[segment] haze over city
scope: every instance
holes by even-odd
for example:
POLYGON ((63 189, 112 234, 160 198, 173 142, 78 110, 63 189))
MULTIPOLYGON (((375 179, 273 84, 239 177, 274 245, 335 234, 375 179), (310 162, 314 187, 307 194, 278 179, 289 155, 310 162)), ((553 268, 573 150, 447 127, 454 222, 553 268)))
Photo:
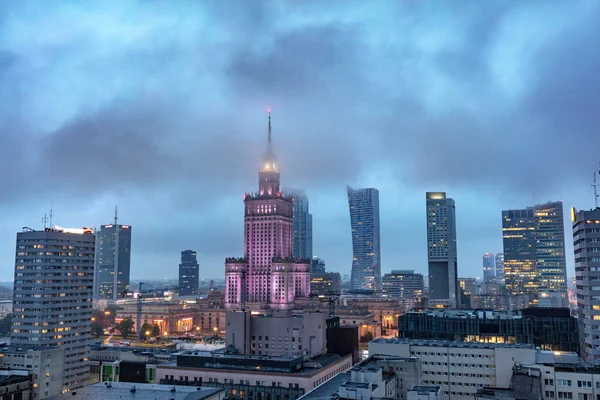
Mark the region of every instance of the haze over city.
MULTIPOLYGON (((562 2, 485 2, 426 2, 414 1, 371 2, 367 9, 359 2, 263 2, 232 3, 228 8, 221 2, 131 2, 89 3, 56 2, 50 9, 37 2, 1 2, 0 7, 0 160, 2 191, 0 202, 0 280, 13 279, 15 233, 25 226, 41 229, 43 216, 52 206, 56 225, 79 227, 111 223, 115 204, 119 204, 120 222, 133 226, 131 278, 176 277, 181 249, 197 250, 201 277, 224 277, 224 257, 242 253, 243 193, 256 190, 256 178, 267 137, 267 108, 273 109, 273 142, 284 187, 306 189, 314 224, 314 254, 326 260, 328 270, 350 274, 352 253, 346 185, 380 189, 382 272, 410 268, 427 275, 425 191, 446 191, 456 202, 459 276, 481 276, 481 253, 502 251, 501 210, 561 199, 566 207, 592 208, 591 178, 599 157, 598 115, 600 55, 596 48, 600 27, 600 3, 592 1, 562 2)), ((572 276, 572 244, 567 240, 568 275, 572 276)))

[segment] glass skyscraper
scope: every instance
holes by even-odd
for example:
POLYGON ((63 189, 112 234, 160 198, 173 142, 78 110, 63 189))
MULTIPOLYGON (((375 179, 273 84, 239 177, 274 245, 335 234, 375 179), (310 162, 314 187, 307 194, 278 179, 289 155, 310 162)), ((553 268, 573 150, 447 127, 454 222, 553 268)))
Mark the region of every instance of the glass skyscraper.
POLYGON ((434 307, 447 307, 456 308, 458 300, 457 267, 456 221, 455 212, 455 203, 453 199, 447 198, 445 192, 426 192, 427 227, 428 255, 429 290, 430 303, 434 307))
POLYGON ((298 190, 292 190, 290 194, 292 195, 294 201, 293 206, 293 257, 304 258, 311 259, 313 251, 312 246, 312 216, 309 212, 309 201, 304 191, 298 190))
POLYGON ((199 265, 196 256, 196 252, 192 250, 185 250, 181 252, 181 262, 179 266, 179 295, 182 296, 198 294, 199 284, 199 265))
POLYGON ((353 189, 348 186, 347 191, 349 205, 353 251, 353 260, 351 272, 351 290, 365 290, 381 292, 381 270, 380 237, 379 198, 379 191, 373 188, 353 189))
POLYGON ((130 269, 131 247, 131 226, 116 224, 101 225, 101 229, 97 234, 97 240, 95 266, 95 288, 94 293, 96 298, 114 300, 125 296, 130 287, 130 269))
POLYGON ((494 255, 490 253, 484 253, 483 256, 483 276, 484 282, 488 282, 495 279, 496 278, 495 269, 495 265, 494 255))
POLYGON ((505 283, 504 262, 504 254, 502 253, 497 253, 495 256, 495 261, 496 277, 499 284, 504 285, 505 283))
MULTIPOLYGON (((567 307, 566 267, 563 210, 562 202, 552 202, 518 210, 506 210, 502 212, 502 223, 503 233, 505 282, 507 291, 514 295, 529 295, 531 303, 544 307, 567 307)), ((515 305, 516 308, 523 305, 515 305)))

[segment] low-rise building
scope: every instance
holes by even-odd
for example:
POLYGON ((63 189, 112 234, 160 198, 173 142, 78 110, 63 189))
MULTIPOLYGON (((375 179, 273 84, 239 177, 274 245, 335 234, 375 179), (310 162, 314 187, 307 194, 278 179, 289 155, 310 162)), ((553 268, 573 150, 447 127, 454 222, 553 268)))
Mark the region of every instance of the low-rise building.
POLYGON ((3 349, 0 355, 0 367, 8 369, 27 371, 31 376, 32 381, 31 400, 37 400, 46 399, 57 394, 62 393, 64 385, 64 368, 65 350, 63 347, 49 348, 32 348, 26 349, 11 347, 3 349))
POLYGON ((502 312, 477 310, 431 310, 423 312, 409 312, 399 316, 399 325, 398 336, 402 338, 421 339, 436 339, 471 342, 532 344, 536 347, 546 350, 577 352, 579 348, 577 319, 571 316, 568 308, 531 308, 520 311, 506 311, 502 312))
POLYGON ((352 366, 352 356, 341 357, 334 354, 325 354, 306 360, 302 357, 245 355, 220 352, 187 351, 176 355, 175 361, 157 365, 157 379, 161 384, 212 387, 219 387, 227 390, 228 395, 245 399, 252 398, 277 398, 294 400, 352 366))
POLYGON ((244 311, 230 311, 227 317, 226 344, 228 348, 232 348, 241 354, 302 357, 309 358, 326 352, 326 323, 327 315, 321 312, 309 313, 294 313, 290 311, 281 311, 276 310, 265 313, 244 311))
POLYGON ((355 366, 350 370, 338 374, 329 380, 306 394, 301 400, 357 399, 365 400, 385 398, 399 400, 406 400, 408 391, 420 382, 421 366, 420 360, 413 357, 408 358, 378 355, 370 357, 355 366))
POLYGON ((0 398, 8 400, 22 400, 30 399, 32 388, 32 376, 28 371, 20 370, 0 370, 0 398))
POLYGON ((440 399, 466 400, 473 398, 479 388, 488 387, 508 388, 511 381, 513 366, 517 363, 535 363, 535 351, 533 345, 468 343, 434 340, 388 339, 379 338, 369 342, 369 355, 388 355, 400 357, 415 357, 420 359, 422 363, 422 372, 421 383, 427 385, 441 386, 440 399))
POLYGON ((407 400, 438 400, 440 397, 440 386, 424 385, 417 385, 408 391, 407 396, 407 400))
POLYGON ((219 388, 201 387, 192 387, 152 384, 116 382, 109 383, 97 383, 79 389, 75 392, 66 393, 53 397, 52 400, 93 399, 123 399, 136 398, 140 399, 181 400, 224 400, 226 396, 225 390, 219 388))

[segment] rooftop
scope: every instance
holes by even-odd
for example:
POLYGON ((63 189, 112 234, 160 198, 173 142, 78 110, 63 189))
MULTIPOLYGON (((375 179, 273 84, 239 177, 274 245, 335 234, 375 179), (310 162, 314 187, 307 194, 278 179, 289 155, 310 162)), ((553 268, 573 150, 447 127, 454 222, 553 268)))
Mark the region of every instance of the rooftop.
POLYGON ((425 385, 415 385, 409 390, 413 392, 417 392, 420 394, 436 393, 439 392, 440 388, 439 386, 425 385))
POLYGON ((532 349, 535 347, 530 344, 514 344, 482 343, 461 342, 453 341, 431 339, 429 340, 417 339, 395 339, 377 338, 369 343, 388 344, 405 344, 417 346, 430 346, 445 347, 468 348, 493 349, 496 348, 515 348, 532 349))
POLYGON ((66 393, 51 397, 50 400, 85 399, 121 400, 131 399, 176 400, 202 400, 214 395, 225 390, 218 388, 212 388, 150 384, 143 384, 123 382, 112 382, 110 386, 106 383, 98 383, 91 385, 66 393))
POLYGON ((502 311, 480 310, 465 309, 461 310, 440 310, 432 309, 420 312, 414 311, 405 313, 406 316, 428 316, 442 318, 473 319, 521 319, 525 317, 549 317, 570 318, 570 312, 568 308, 540 308, 536 307, 515 311, 502 311))

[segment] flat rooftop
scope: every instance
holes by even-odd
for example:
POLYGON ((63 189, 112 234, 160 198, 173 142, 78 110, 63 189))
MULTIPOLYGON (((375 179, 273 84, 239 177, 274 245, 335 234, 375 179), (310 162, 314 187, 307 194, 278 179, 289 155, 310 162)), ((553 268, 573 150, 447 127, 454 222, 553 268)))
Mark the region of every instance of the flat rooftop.
POLYGON ((417 392, 420 394, 436 393, 440 390, 440 386, 424 385, 414 385, 410 391, 413 392, 417 392))
POLYGON ((203 400, 225 390, 220 388, 212 388, 181 386, 150 384, 143 384, 123 382, 112 382, 110 387, 104 383, 98 383, 55 396, 48 398, 51 400, 83 399, 124 400, 128 399, 179 400, 203 400), (131 392, 133 387, 135 387, 135 392, 131 392), (175 387, 175 391, 171 390, 175 387))
POLYGON ((409 339, 397 338, 393 339, 379 338, 371 341, 370 343, 385 344, 406 344, 416 346, 448 347, 459 348, 476 348, 483 349, 506 348, 515 348, 532 349, 535 347, 531 344, 514 344, 482 343, 461 342, 453 341, 430 339, 409 339))

